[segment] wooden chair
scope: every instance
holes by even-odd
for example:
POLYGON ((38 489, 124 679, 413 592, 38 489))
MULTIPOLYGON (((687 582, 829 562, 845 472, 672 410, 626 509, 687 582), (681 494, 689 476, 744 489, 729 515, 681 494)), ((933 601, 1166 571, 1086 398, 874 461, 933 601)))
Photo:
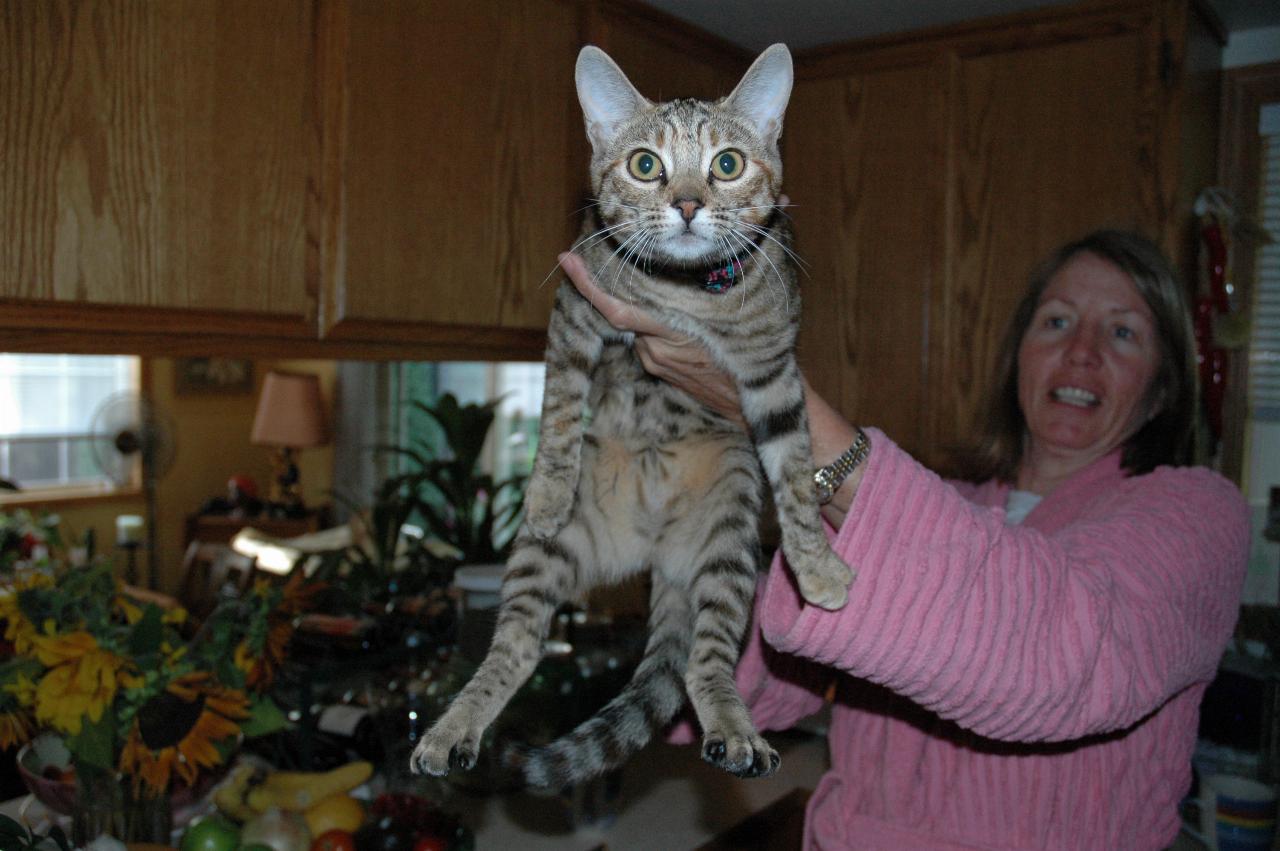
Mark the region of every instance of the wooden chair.
POLYGON ((184 575, 180 598, 183 605, 196 618, 203 621, 223 599, 238 597, 248 588, 255 572, 255 558, 237 552, 224 543, 213 543, 193 540, 188 546, 184 558, 184 575))

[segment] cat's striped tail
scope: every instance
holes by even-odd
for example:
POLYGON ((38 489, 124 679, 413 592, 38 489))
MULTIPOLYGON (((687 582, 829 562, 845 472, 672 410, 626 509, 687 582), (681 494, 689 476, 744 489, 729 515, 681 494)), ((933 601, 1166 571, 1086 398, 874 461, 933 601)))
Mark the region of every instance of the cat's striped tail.
POLYGON ((687 601, 674 589, 658 587, 661 582, 655 575, 651 602, 650 633, 644 654, 631 679, 619 694, 597 713, 564 736, 544 746, 508 745, 502 757, 505 767, 523 775, 527 786, 556 790, 591 779, 619 766, 648 743, 656 730, 671 721, 683 706, 686 698, 684 675, 688 660, 690 631, 687 601))

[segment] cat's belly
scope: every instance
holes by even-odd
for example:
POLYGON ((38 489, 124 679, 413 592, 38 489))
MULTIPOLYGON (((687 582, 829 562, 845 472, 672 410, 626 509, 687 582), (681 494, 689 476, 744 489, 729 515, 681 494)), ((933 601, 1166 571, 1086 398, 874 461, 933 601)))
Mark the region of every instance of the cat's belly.
POLYGON ((604 438, 584 445, 583 464, 575 518, 592 541, 600 560, 599 569, 617 580, 649 566, 656 547, 679 520, 699 515, 699 509, 717 497, 715 491, 725 468, 728 453, 742 454, 745 437, 722 435, 702 435, 636 448, 621 439, 604 438))

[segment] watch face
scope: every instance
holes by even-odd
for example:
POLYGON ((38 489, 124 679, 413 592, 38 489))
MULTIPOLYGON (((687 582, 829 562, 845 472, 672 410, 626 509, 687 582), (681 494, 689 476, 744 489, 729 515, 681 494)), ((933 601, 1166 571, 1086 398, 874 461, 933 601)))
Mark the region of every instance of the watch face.
POLYGON ((817 492, 817 497, 820 504, 824 504, 830 501, 833 495, 833 490, 827 481, 827 477, 824 476, 819 479, 815 480, 815 484, 817 492))

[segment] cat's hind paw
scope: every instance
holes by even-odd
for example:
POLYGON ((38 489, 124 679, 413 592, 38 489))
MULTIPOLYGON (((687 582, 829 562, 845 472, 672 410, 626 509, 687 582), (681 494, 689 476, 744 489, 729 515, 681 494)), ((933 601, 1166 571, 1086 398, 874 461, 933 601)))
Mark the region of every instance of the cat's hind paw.
POLYGON ((723 736, 710 732, 704 739, 701 757, 707 762, 742 778, 761 778, 771 776, 780 767, 780 756, 759 734, 748 736, 723 736))
POLYGON ((794 568, 801 595, 809 603, 828 610, 838 610, 847 603, 849 588, 854 578, 854 572, 832 550, 827 550, 817 558, 808 560, 803 568, 794 568))
POLYGON ((453 768, 468 770, 476 764, 478 756, 480 732, 456 729, 451 725, 444 726, 442 718, 416 746, 410 760, 410 771, 415 774, 428 774, 438 777, 446 776, 453 768))

